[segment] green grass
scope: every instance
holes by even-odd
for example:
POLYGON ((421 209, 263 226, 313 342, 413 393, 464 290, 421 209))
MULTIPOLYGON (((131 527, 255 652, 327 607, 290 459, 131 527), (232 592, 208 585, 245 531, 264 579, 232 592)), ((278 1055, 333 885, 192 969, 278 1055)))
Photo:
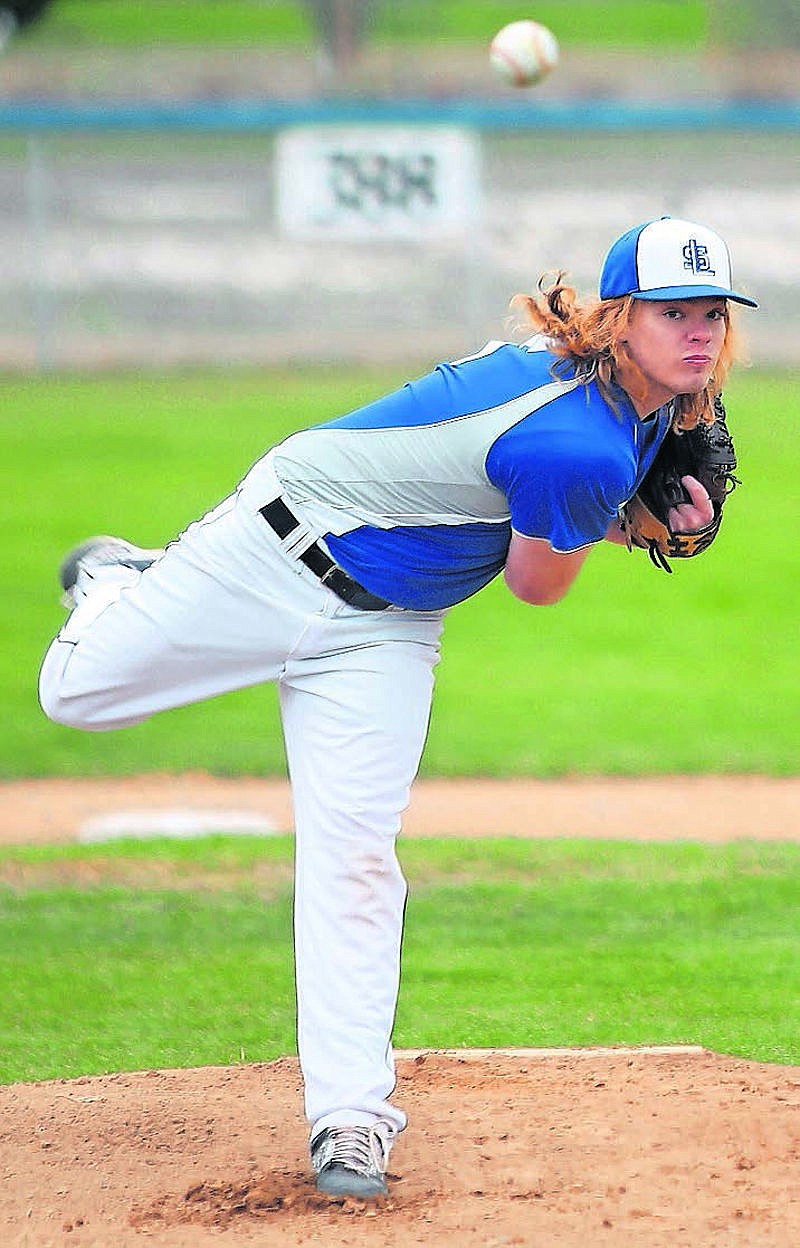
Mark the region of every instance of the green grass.
MULTIPOLYGON (((23 38, 28 46, 86 47, 90 46, 143 47, 164 44, 206 46, 308 45, 316 38, 308 6, 300 2, 236 0, 152 0, 147 5, 133 5, 127 0, 60 0, 23 38)), ((600 5, 594 0, 575 0, 568 6, 556 0, 544 0, 536 5, 536 18, 553 29, 563 46, 621 47, 694 50, 705 41, 709 9, 704 0, 616 0, 600 5)), ((376 0, 369 32, 370 41, 377 44, 486 43, 500 26, 523 15, 518 0, 409 0, 392 4, 376 0)))
MULTIPOLYGON (((710 551, 667 576, 653 569, 643 555, 604 545, 593 553, 572 592, 556 608, 527 608, 496 583, 448 616, 424 774, 511 774, 725 772, 796 774, 800 760, 796 593, 800 556, 794 534, 794 500, 800 468, 794 420, 797 373, 741 371, 727 393, 744 483, 729 502, 721 536, 710 551)), ((160 545, 229 491, 261 450, 290 431, 361 403, 402 380, 401 373, 322 370, 303 372, 228 372, 90 377, 56 376, 0 379, 0 521, 3 533, 0 581, 0 668, 5 712, 0 730, 0 776, 122 774, 134 771, 205 769, 222 774, 282 772, 285 764, 275 694, 271 687, 233 693, 210 703, 166 713, 139 727, 109 734, 85 734, 47 723, 36 704, 36 677, 42 653, 62 621, 55 571, 62 552, 91 532, 119 533, 147 545, 160 545)))
MULTIPOLYGON (((395 1037, 398 1047, 607 1045, 686 1042, 754 1060, 800 1063, 800 964, 795 953, 800 895, 800 846, 744 843, 721 847, 568 841, 542 842, 498 841, 403 842, 400 852, 412 891, 407 914, 403 983, 395 1037)), ((196 842, 11 850, 0 852, 0 1030, 0 1082, 127 1070, 266 1060, 295 1050, 289 886, 292 846, 288 838, 210 838, 196 842)))

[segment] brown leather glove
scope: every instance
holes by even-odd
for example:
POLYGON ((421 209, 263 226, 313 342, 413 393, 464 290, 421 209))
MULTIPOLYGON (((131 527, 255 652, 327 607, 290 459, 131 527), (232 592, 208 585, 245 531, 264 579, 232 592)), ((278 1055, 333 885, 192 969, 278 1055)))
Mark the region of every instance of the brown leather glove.
POLYGON ((721 397, 716 396, 714 423, 699 422, 693 429, 680 432, 670 429, 636 494, 620 508, 620 524, 629 548, 636 546, 647 550, 654 565, 671 573, 670 560, 695 556, 707 548, 718 534, 724 501, 740 481, 734 474, 737 461, 732 439, 727 427, 725 410, 721 397), (713 506, 713 519, 702 528, 689 532, 673 532, 668 523, 668 510, 690 500, 681 479, 688 475, 694 477, 707 491, 713 506))

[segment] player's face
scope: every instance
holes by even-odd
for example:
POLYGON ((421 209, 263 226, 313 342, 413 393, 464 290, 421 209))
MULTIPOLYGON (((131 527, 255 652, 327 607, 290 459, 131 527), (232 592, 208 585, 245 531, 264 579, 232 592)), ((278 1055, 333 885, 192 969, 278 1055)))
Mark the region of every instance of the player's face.
MULTIPOLYGON (((641 415, 645 415, 678 394, 694 394, 704 389, 712 376, 726 337, 726 300, 717 298, 697 298, 673 301, 634 300, 626 339, 627 353, 647 381, 648 391, 644 399, 635 403, 641 415)), ((625 386, 624 367, 621 382, 625 386)))

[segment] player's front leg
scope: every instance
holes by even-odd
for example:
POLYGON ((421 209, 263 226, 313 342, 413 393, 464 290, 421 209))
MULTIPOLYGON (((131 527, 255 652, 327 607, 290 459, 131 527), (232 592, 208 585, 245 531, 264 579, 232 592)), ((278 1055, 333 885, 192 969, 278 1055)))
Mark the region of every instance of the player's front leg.
POLYGON ((314 652, 291 663, 279 685, 295 812, 296 840, 295 930, 299 1045, 313 1164, 320 1191, 366 1196, 385 1192, 384 1166, 395 1135, 405 1124, 405 1114, 390 1101, 395 1082, 391 1038, 398 992, 406 886, 394 846, 426 737, 441 620, 391 612, 372 616, 345 609, 308 641, 314 652))

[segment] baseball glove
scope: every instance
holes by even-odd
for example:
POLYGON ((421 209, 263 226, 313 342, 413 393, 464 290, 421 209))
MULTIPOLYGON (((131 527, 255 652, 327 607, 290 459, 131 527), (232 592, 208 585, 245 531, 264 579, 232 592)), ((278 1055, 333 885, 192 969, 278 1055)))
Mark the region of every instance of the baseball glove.
POLYGON ((714 423, 699 422, 693 429, 682 431, 670 429, 636 494, 620 508, 620 522, 629 550, 634 546, 646 549, 654 565, 671 574, 670 559, 694 557, 707 548, 715 538, 720 527, 724 501, 740 481, 734 474, 737 461, 732 439, 726 425, 726 414, 721 397, 717 396, 714 405, 714 423), (672 532, 668 520, 669 509, 690 500, 681 479, 690 474, 705 487, 712 502, 714 513, 712 520, 701 529, 690 532, 672 532))

